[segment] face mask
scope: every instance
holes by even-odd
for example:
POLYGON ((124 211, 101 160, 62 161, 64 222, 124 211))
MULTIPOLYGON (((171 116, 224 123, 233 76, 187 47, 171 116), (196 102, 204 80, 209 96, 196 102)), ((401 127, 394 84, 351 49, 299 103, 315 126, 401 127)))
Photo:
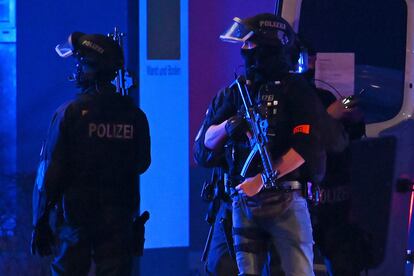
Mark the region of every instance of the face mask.
POLYGON ((77 87, 84 89, 89 88, 91 86, 95 86, 97 82, 102 83, 109 83, 115 78, 116 74, 115 70, 111 71, 97 71, 94 66, 91 66, 85 63, 79 62, 76 65, 76 70, 69 79, 75 82, 77 87))
POLYGON ((96 73, 87 68, 89 67, 87 66, 77 62, 75 72, 69 78, 69 80, 75 82, 76 86, 80 88, 85 89, 94 84, 94 81, 96 73))
POLYGON ((291 64, 289 56, 285 53, 283 48, 270 47, 266 46, 258 46, 252 49, 242 49, 241 54, 245 62, 246 70, 246 74, 247 78, 256 80, 260 79, 269 80, 279 80, 289 72, 291 64))
POLYGON ((256 79, 255 78, 256 70, 256 57, 255 59, 256 48, 252 48, 250 49, 241 49, 241 55, 244 61, 245 67, 246 72, 245 72, 247 79, 252 80, 256 79))

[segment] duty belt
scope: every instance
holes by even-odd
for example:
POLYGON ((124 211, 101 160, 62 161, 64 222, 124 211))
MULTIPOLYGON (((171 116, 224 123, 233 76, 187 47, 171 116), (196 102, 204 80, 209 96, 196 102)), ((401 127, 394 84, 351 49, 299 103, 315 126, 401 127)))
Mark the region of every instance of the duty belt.
POLYGON ((304 185, 303 185, 298 181, 284 181, 280 182, 277 182, 278 186, 278 189, 281 189, 283 191, 287 191, 300 190, 302 189, 304 185))
POLYGON ((259 207, 263 204, 274 204, 277 202, 272 199, 276 192, 283 197, 283 193, 294 193, 303 196, 303 190, 306 186, 301 183, 302 182, 292 180, 294 181, 283 181, 277 182, 277 186, 267 189, 263 190, 259 193, 251 197, 248 197, 242 193, 238 193, 233 187, 232 191, 233 191, 232 195, 239 198, 238 199, 243 212, 248 219, 252 219, 253 215, 251 209, 253 207, 259 207))
MULTIPOLYGON (((278 186, 267 189, 269 190, 278 190, 287 192, 291 191, 300 190, 305 187, 307 186, 305 184, 304 186, 301 182, 292 180, 293 181, 286 181, 276 182, 278 186)), ((241 183, 240 181, 235 181, 228 177, 226 177, 225 180, 226 186, 225 184, 226 190, 230 187, 234 187, 241 183)), ((230 194, 232 193, 227 193, 230 194)))

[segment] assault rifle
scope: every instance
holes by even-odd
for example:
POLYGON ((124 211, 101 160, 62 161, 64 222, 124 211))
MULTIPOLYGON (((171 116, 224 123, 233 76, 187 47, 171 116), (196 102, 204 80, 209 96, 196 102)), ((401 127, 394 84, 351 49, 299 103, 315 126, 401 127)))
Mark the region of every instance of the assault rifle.
POLYGON ((279 188, 276 181, 277 177, 277 171, 273 170, 271 159, 267 149, 268 138, 267 135, 268 123, 267 119, 262 116, 258 109, 257 105, 253 104, 246 83, 246 79, 242 76, 236 76, 236 79, 230 87, 236 86, 239 92, 243 102, 245 113, 245 118, 248 124, 252 136, 250 140, 251 147, 252 149, 244 164, 241 172, 241 176, 245 177, 253 161, 259 153, 261 161, 263 171, 261 175, 265 188, 279 188))

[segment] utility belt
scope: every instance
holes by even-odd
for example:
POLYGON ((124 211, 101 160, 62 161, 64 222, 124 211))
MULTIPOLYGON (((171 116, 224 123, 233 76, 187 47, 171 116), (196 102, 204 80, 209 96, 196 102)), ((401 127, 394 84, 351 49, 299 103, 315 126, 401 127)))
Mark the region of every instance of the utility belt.
MULTIPOLYGON (((301 181, 293 180, 285 180, 287 181, 283 181, 277 182, 277 187, 275 187, 264 189, 264 192, 268 191, 271 192, 303 192, 303 196, 306 197, 307 194, 308 184, 309 183, 301 181)), ((240 184, 242 181, 242 179, 236 178, 232 178, 225 174, 224 181, 224 185, 226 193, 231 196, 234 191, 232 192, 236 186, 240 184)))
MULTIPOLYGON (((256 195, 252 197, 248 197, 236 191, 235 187, 241 183, 244 179, 243 177, 230 175, 222 171, 216 170, 213 173, 210 181, 205 182, 202 192, 202 198, 207 202, 211 202, 209 210, 209 214, 210 219, 207 219, 210 223, 215 220, 215 215, 220 205, 220 201, 231 203, 229 202, 238 200, 243 202, 243 208, 253 207, 259 207, 269 205, 278 205, 278 202, 285 202, 289 201, 289 198, 300 196, 308 200, 313 204, 318 203, 320 194, 319 189, 315 189, 316 186, 306 181, 292 180, 277 181, 278 186, 270 189, 264 189, 256 195)), ((250 213, 247 210, 246 213, 250 213)))
MULTIPOLYGON (((295 180, 286 180, 277 182, 277 187, 267 188, 269 189, 263 189, 256 195, 250 198, 251 197, 243 196, 246 198, 241 201, 252 202, 250 201, 257 202, 261 201, 266 202, 271 197, 276 195, 285 194, 295 194, 295 196, 299 196, 305 198, 310 204, 314 205, 318 205, 321 198, 321 194, 320 190, 319 185, 311 183, 311 182, 295 180)), ((238 191, 234 188, 242 182, 237 177, 235 180, 229 177, 225 178, 225 179, 225 186, 229 192, 228 191, 228 195, 232 198, 238 195, 238 191)))
MULTIPOLYGON (((304 190, 306 186, 306 184, 303 185, 301 182, 297 181, 284 181, 280 182, 277 182, 278 186, 277 190, 279 190, 285 192, 289 192, 293 191, 304 190)), ((272 188, 268 189, 271 190, 272 190, 272 188)))

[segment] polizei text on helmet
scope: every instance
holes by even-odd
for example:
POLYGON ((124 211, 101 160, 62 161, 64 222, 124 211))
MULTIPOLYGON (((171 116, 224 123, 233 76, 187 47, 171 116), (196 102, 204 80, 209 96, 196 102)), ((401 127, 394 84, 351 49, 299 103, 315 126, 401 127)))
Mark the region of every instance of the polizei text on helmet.
POLYGON ((86 40, 82 42, 82 46, 83 45, 96 51, 101 54, 105 53, 104 52, 104 49, 100 46, 93 42, 88 40, 86 40))
POLYGON ((286 30, 286 24, 282 23, 283 22, 279 22, 266 20, 264 21, 260 21, 259 24, 260 27, 266 27, 275 28, 279 29, 286 30))

